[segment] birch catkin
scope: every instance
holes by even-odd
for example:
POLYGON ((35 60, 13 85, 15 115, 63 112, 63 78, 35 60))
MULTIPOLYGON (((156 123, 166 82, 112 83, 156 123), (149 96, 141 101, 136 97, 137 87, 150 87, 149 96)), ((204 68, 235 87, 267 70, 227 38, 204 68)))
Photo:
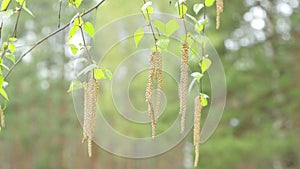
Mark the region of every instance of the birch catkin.
POLYGON ((194 167, 197 167, 199 159, 199 153, 200 137, 200 131, 201 113, 202 107, 203 107, 199 96, 197 96, 194 101, 194 132, 193 141, 194 139, 195 154, 194 167))
POLYGON ((94 133, 96 122, 96 108, 98 92, 98 85, 97 81, 93 78, 91 78, 88 82, 85 89, 84 96, 84 122, 83 126, 84 134, 83 143, 87 138, 88 144, 88 154, 90 158, 92 155, 92 139, 94 135, 94 133))
MULTIPOLYGON (((155 109, 156 117, 160 110, 161 98, 162 82, 162 58, 161 53, 157 51, 156 53, 155 51, 155 70, 157 82, 157 90, 156 101, 156 105, 155 109)), ((157 122, 157 117, 156 119, 156 124, 157 122)))
POLYGON ((216 12, 217 10, 216 23, 216 29, 219 29, 220 25, 220 18, 222 11, 223 13, 224 4, 223 0, 217 0, 216 3, 216 8, 217 6, 216 12))
POLYGON ((4 128, 5 128, 5 117, 3 109, 0 107, 0 111, 1 123, 1 127, 4 128))
POLYGON ((180 73, 181 71, 180 80, 179 90, 180 106, 180 110, 179 114, 181 115, 181 133, 185 132, 184 131, 185 125, 186 107, 187 88, 188 84, 188 45, 185 41, 182 45, 182 53, 181 68, 180 73))
POLYGON ((148 103, 148 111, 149 115, 151 118, 152 124, 151 122, 152 132, 152 138, 155 138, 156 132, 156 119, 155 117, 154 110, 152 102, 152 94, 153 86, 155 75, 156 68, 155 67, 156 64, 154 63, 156 62, 155 59, 156 52, 152 52, 150 60, 150 69, 148 78, 148 82, 146 90, 146 100, 148 103))

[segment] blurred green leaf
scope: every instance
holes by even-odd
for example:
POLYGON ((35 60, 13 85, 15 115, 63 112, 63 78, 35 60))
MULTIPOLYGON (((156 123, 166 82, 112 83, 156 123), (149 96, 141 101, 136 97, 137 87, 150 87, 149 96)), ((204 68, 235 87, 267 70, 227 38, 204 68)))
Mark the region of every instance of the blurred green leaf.
POLYGON ((83 88, 83 84, 78 80, 73 80, 71 83, 67 92, 69 93, 75 90, 77 90, 83 88))
POLYGON ((216 0, 205 0, 205 6, 209 7, 213 5, 215 1, 216 0))
POLYGON ((175 6, 177 9, 179 18, 183 18, 187 12, 187 6, 186 5, 182 3, 183 4, 179 4, 179 3, 178 1, 175 5, 175 6))
POLYGON ((94 70, 94 75, 95 79, 99 80, 104 79, 106 79, 106 77, 102 69, 97 68, 95 69, 94 70))
POLYGON ((161 33, 166 35, 167 33, 166 32, 166 28, 164 23, 158 20, 154 20, 153 23, 155 28, 157 28, 161 33))
POLYGON ((105 73, 106 77, 110 80, 112 80, 112 73, 109 69, 103 68, 102 68, 105 73))
POLYGON ((84 25, 84 30, 88 35, 89 33, 89 37, 90 36, 93 38, 95 34, 95 30, 93 25, 91 25, 93 24, 89 22, 85 22, 84 25))
POLYGON ((198 84, 200 81, 200 80, 203 76, 204 75, 198 72, 194 72, 190 75, 193 77, 197 80, 198 84))
POLYGON ((203 93, 200 93, 200 99, 203 107, 207 106, 208 104, 208 100, 209 96, 203 93))
POLYGON ((172 35, 179 27, 179 25, 176 19, 174 19, 170 21, 166 24, 166 31, 168 36, 172 35))
POLYGON ((76 34, 79 29, 79 27, 74 25, 70 30, 69 32, 68 41, 70 41, 75 34, 76 34))
POLYGON ((73 44, 69 44, 70 49, 73 55, 76 55, 78 51, 78 50, 77 46, 73 44))
POLYGON ((150 20, 149 16, 150 18, 153 12, 152 3, 153 2, 149 1, 147 2, 142 6, 141 10, 145 18, 149 23, 150 21, 150 20))
POLYGON ((6 11, 11 1, 12 0, 3 0, 1 6, 1 11, 6 11))
POLYGON ((205 57, 204 57, 202 61, 199 63, 201 63, 200 66, 203 74, 204 73, 205 73, 209 67, 210 67, 212 62, 211 61, 211 60, 205 57))
POLYGON ((141 28, 137 29, 137 30, 134 34, 134 38, 136 46, 137 47, 140 41, 143 37, 144 36, 144 32, 142 28, 141 28))
POLYGON ((205 6, 202 4, 194 4, 193 9, 196 15, 197 13, 198 15, 199 11, 205 6))
POLYGON ((13 53, 14 53, 16 49, 15 45, 11 43, 9 43, 8 48, 12 54, 13 53))
POLYGON ((8 99, 9 101, 8 96, 5 90, 4 90, 2 86, 0 86, 0 93, 8 102, 8 99))
POLYGON ((10 53, 6 53, 5 56, 5 57, 11 61, 13 63, 15 63, 15 56, 14 55, 10 53))
POLYGON ((198 33, 200 33, 203 29, 206 24, 207 24, 207 20, 205 19, 203 20, 196 21, 198 22, 195 24, 195 31, 198 33))
POLYGON ((17 41, 17 38, 13 37, 10 37, 8 40, 8 41, 13 42, 17 41))

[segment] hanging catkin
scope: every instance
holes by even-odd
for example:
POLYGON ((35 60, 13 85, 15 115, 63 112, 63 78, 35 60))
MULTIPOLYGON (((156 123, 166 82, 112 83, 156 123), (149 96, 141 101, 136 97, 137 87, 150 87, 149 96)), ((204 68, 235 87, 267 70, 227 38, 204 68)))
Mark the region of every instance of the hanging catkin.
POLYGON ((185 125, 186 107, 187 88, 188 84, 188 45, 185 41, 182 45, 182 53, 181 68, 180 73, 181 71, 180 80, 179 90, 180 106, 180 110, 179 114, 181 115, 181 133, 185 132, 184 131, 185 125))
POLYGON ((194 139, 195 154, 194 167, 197 167, 199 159, 199 153, 200 137, 200 129, 201 115, 202 105, 201 100, 199 96, 197 96, 194 101, 194 132, 193 141, 194 139))
POLYGON ((155 53, 155 71, 157 83, 157 87, 156 104, 155 110, 156 116, 155 114, 156 118, 156 122, 154 123, 157 123, 157 116, 158 118, 157 114, 158 114, 160 110, 161 98, 162 82, 162 56, 160 52, 158 51, 156 52, 155 53))
POLYGON ((216 9, 217 13, 216 20, 216 29, 219 29, 220 25, 220 18, 222 11, 223 13, 224 4, 223 0, 217 0, 216 3, 216 9))
POLYGON ((84 134, 83 143, 87 138, 88 144, 88 154, 90 158, 92 155, 92 139, 94 135, 94 133, 96 122, 96 109, 98 90, 98 85, 97 81, 93 78, 91 78, 88 82, 85 89, 84 94, 84 121, 83 128, 84 134))
POLYGON ((156 120, 154 112, 154 110, 152 102, 152 94, 153 86, 155 75, 156 68, 155 67, 156 64, 155 63, 156 57, 155 59, 156 53, 157 52, 152 52, 150 60, 150 69, 148 78, 148 82, 146 90, 146 100, 148 103, 148 111, 149 115, 151 118, 152 124, 151 122, 152 132, 152 138, 155 138, 156 132, 156 120))
POLYGON ((0 107, 0 111, 1 123, 1 127, 4 128, 5 128, 5 117, 3 109, 0 107))

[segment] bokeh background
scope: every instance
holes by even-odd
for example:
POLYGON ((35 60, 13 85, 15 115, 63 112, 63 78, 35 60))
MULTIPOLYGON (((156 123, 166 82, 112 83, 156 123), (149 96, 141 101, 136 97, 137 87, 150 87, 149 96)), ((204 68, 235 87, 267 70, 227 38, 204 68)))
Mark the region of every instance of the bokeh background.
MULTIPOLYGON (((208 8, 209 23, 206 33, 218 52, 226 73, 227 83, 227 98, 225 112, 218 128, 213 136, 206 143, 201 145, 199 169, 300 169, 300 104, 300 79, 299 75, 300 29, 299 0, 226 0, 224 12, 221 18, 221 25, 220 30, 215 30, 215 9, 208 8)), ((26 57, 10 76, 8 91, 10 99, 6 112, 6 119, 7 127, 0 132, 0 169, 66 168, 127 169, 188 169, 192 168, 193 157, 192 134, 170 151, 155 157, 144 159, 129 159, 116 156, 94 146, 92 159, 87 156, 86 145, 81 145, 82 130, 75 113, 71 95, 66 93, 70 80, 75 76, 71 73, 72 67, 72 58, 66 44, 68 29, 43 44, 26 57)), ((22 12, 18 34, 19 40, 17 45, 19 54, 30 47, 34 42, 55 30, 58 24, 58 16, 59 2, 31 0, 27 5, 35 15, 34 18, 22 12)), ((96 24, 97 29, 123 16, 138 13, 143 1, 130 1, 115 0, 106 2, 96 11, 85 18, 96 24)), ((108 114, 115 111, 110 102, 102 99, 103 110, 106 116, 116 129, 126 132, 132 124, 108 114)), ((170 8, 169 0, 157 1, 153 1, 155 11, 176 14, 173 0, 170 8)), ((77 11, 68 6, 67 1, 63 0, 61 23, 67 23, 77 11)), ((133 126, 135 133, 129 133, 133 136, 145 136, 149 134, 150 129, 145 133, 145 127, 133 126)), ((146 78, 134 81, 133 89, 143 89, 146 85, 146 78)), ((174 121, 175 116, 171 116, 161 121, 161 131, 174 121)), ((5 25, 4 32, 9 32, 13 26, 17 16, 13 16, 5 25)), ((83 1, 82 9, 87 9, 98 1, 83 1)), ((203 1, 188 0, 189 13, 193 14, 191 4, 203 1)), ((174 112, 178 112, 178 105, 174 104, 166 110, 174 112)), ((145 108, 146 104, 139 99, 135 104, 141 108, 145 108)), ((111 65, 118 65, 118 60, 111 59, 111 65)), ((174 92, 173 100, 179 97, 174 92)), ((175 85, 167 89, 178 89, 175 85)), ((143 93, 139 93, 138 97, 144 97, 143 93)), ((105 89, 105 85, 99 88, 105 89)))

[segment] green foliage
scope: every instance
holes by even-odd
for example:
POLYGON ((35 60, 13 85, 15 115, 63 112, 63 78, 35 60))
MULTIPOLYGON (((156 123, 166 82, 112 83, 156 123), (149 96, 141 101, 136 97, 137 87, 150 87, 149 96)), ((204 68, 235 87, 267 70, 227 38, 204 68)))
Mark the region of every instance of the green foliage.
POLYGON ((200 80, 203 76, 203 74, 198 72, 194 72, 190 75, 193 77, 194 77, 197 82, 200 83, 200 80))
POLYGON ((167 38, 161 38, 157 41, 156 45, 158 46, 163 50, 167 50, 170 40, 167 38))
POLYGON ((152 2, 150 1, 146 2, 142 7, 141 10, 145 19, 149 22, 150 22, 150 18, 153 12, 152 2))
POLYGON ((110 81, 112 79, 112 75, 111 71, 107 69, 104 67, 100 68, 102 69, 98 68, 94 69, 94 75, 95 79, 99 80, 103 79, 107 79, 107 77, 110 81))
POLYGON ((205 6, 209 7, 213 5, 215 1, 216 0, 205 0, 205 6))
POLYGON ((1 4, 1 11, 6 11, 9 6, 9 5, 11 1, 12 0, 3 0, 1 4))
POLYGON ((141 39, 143 38, 144 34, 144 30, 141 28, 139 28, 139 30, 138 28, 134 34, 134 38, 136 46, 137 47, 141 39))
POLYGON ((76 55, 78 51, 78 50, 77 46, 73 44, 69 44, 69 46, 73 55, 76 55))
POLYGON ((200 68, 201 66, 202 73, 205 73, 209 67, 210 67, 212 63, 210 59, 206 57, 205 56, 199 64, 200 68))
POLYGON ((16 2, 20 3, 18 4, 22 6, 22 10, 23 8, 27 13, 33 17, 34 17, 33 13, 28 9, 26 5, 26 1, 24 0, 16 0, 16 2))
POLYGON ((69 5, 75 8, 78 8, 82 2, 84 0, 69 0, 69 5))
POLYGON ((178 30, 179 26, 178 21, 175 19, 171 20, 166 24, 166 32, 168 37, 171 36, 174 32, 178 30))
POLYGON ((203 4, 194 4, 193 9, 196 15, 197 15, 204 6, 203 4))
POLYGON ((95 34, 95 30, 93 25, 91 25, 93 24, 89 22, 85 22, 84 25, 84 30, 89 36, 93 38, 95 34))
POLYGON ((159 20, 154 20, 153 23, 154 27, 162 33, 162 34, 167 35, 166 27, 164 23, 159 20))
POLYGON ((69 42, 72 38, 77 32, 80 28, 79 27, 74 25, 70 30, 69 33, 68 40, 69 42))
POLYGON ((203 107, 206 107, 208 104, 208 100, 209 96, 203 93, 200 93, 200 99, 203 107))
POLYGON ((186 5, 183 3, 179 4, 179 3, 178 1, 175 5, 175 6, 177 9, 178 14, 179 18, 184 18, 184 17, 186 14, 188 9, 186 5))
POLYGON ((8 99, 9 101, 8 96, 6 92, 3 87, 4 81, 3 76, 4 75, 0 74, 0 93, 8 102, 8 99))

